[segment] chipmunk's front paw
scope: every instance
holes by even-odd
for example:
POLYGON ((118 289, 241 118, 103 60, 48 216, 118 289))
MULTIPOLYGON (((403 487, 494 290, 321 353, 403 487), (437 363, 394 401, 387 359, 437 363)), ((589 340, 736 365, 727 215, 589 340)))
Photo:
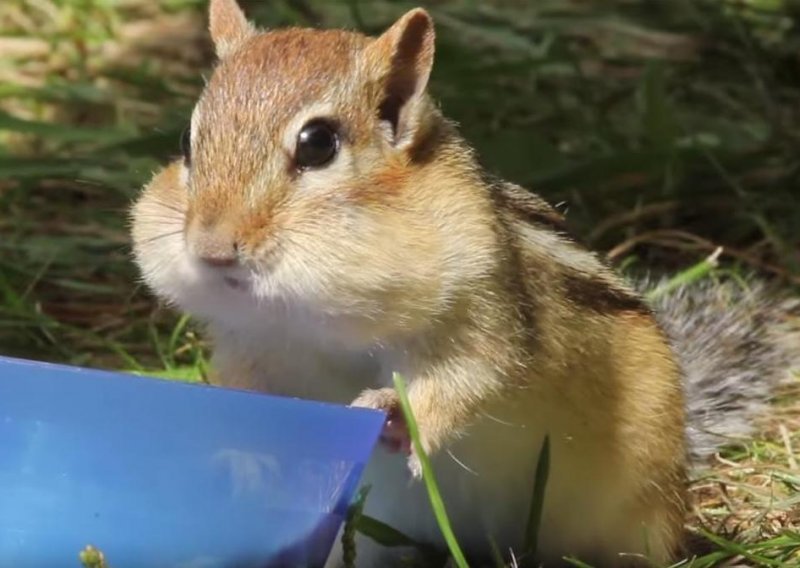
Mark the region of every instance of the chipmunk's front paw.
POLYGON ((400 452, 411 455, 412 451, 412 444, 406 423, 403 415, 399 397, 393 388, 382 388, 364 390, 351 406, 384 410, 388 415, 380 439, 381 444, 388 450, 392 452, 400 452))

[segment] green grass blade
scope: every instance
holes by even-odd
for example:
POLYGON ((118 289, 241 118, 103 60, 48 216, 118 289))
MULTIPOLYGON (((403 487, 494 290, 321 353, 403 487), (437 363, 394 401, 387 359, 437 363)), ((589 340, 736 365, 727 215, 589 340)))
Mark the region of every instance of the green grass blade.
POLYGON ((361 514, 357 520, 356 527, 359 532, 381 545, 388 547, 401 547, 408 546, 418 548, 424 548, 424 546, 402 532, 379 520, 369 516, 361 514))
POLYGON ((362 513, 355 522, 355 527, 358 532, 382 546, 392 548, 406 547, 416 549, 420 554, 425 566, 436 566, 443 565, 446 559, 440 550, 424 543, 419 542, 404 533, 373 517, 362 513))
POLYGON ((492 562, 495 568, 507 568, 507 564, 504 559, 502 553, 499 548, 494 538, 490 536, 489 541, 492 562))
POLYGON ((550 462, 550 447, 549 436, 546 435, 543 441, 538 458, 535 476, 534 485, 524 545, 526 553, 535 558, 538 546, 538 539, 544 505, 546 487, 549 476, 550 462))
POLYGON ((423 473, 423 479, 429 496, 430 502, 438 524, 447 544, 455 564, 460 568, 467 568, 468 564, 453 531, 438 485, 435 479, 431 463, 421 444, 419 430, 409 403, 405 382, 399 373, 393 373, 393 379, 394 385, 401 402, 402 409, 412 441, 414 449, 421 462, 423 473))
POLYGON ((178 344, 189 323, 191 318, 188 314, 183 314, 174 327, 167 343, 167 356, 171 366, 176 366, 175 354, 178 348, 178 344))
POLYGON ((660 151, 669 152, 672 148, 676 135, 675 120, 667 94, 665 71, 662 62, 650 62, 645 66, 643 79, 639 93, 639 101, 643 131, 653 146, 660 151))
POLYGON ((698 281, 707 275, 718 266, 718 259, 723 249, 720 247, 713 252, 710 256, 691 267, 677 274, 661 285, 647 293, 647 301, 653 301, 665 295, 682 286, 698 281))
POLYGON ((79 127, 72 125, 65 125, 54 123, 28 120, 16 117, 0 110, 0 131, 6 130, 33 135, 46 138, 69 142, 89 142, 94 143, 103 142, 107 143, 120 141, 135 136, 135 133, 116 127, 99 128, 79 127))
POLYGON ((81 166, 75 160, 71 160, 52 158, 46 158, 36 159, 16 157, 6 157, 0 156, 0 179, 30 178, 65 177, 75 177, 81 170, 81 166))
POLYGON ((142 376, 179 381, 193 383, 198 383, 202 381, 197 368, 193 366, 177 366, 166 369, 156 370, 129 370, 128 372, 142 376))
POLYGON ((737 543, 726 539, 704 530, 700 529, 699 531, 703 536, 721 549, 731 554, 731 556, 740 556, 750 561, 755 563, 759 566, 763 566, 779 568, 787 568, 786 564, 778 560, 775 560, 756 553, 750 548, 758 550, 758 545, 754 545, 750 546, 737 543))
POLYGON ((363 511, 371 486, 367 485, 360 488, 348 509, 343 532, 341 539, 342 545, 342 561, 345 568, 354 568, 357 554, 355 539, 356 530, 363 513, 363 511))

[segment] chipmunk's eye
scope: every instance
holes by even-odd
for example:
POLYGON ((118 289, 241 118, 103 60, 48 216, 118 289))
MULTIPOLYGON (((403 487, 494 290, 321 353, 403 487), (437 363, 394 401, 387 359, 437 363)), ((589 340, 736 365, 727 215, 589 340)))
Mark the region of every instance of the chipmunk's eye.
POLYGON ((187 126, 184 130, 181 136, 180 142, 181 150, 183 154, 185 164, 188 166, 191 162, 191 127, 187 126))
POLYGON ((298 135, 295 153, 295 162, 297 167, 301 169, 322 167, 328 164, 335 156, 339 148, 339 137, 334 125, 323 119, 314 119, 303 126, 298 135))

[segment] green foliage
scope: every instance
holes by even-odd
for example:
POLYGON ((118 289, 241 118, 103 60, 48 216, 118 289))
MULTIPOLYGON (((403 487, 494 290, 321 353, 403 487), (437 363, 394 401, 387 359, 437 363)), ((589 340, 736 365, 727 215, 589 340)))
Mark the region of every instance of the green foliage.
POLYGON ((358 518, 357 531, 383 546, 390 547, 414 547, 422 549, 425 546, 415 541, 400 531, 374 518, 363 514, 358 518))
POLYGON ((782 535, 759 543, 741 544, 718 536, 706 531, 700 531, 701 535, 717 546, 720 550, 703 558, 695 559, 691 565, 695 568, 703 568, 717 566, 723 561, 738 558, 745 559, 753 565, 765 567, 784 568, 797 565, 798 558, 800 558, 800 533, 788 531, 782 535))
POLYGON ((363 510, 370 487, 368 486, 361 487, 349 508, 345 520, 343 533, 341 538, 342 546, 342 562, 346 568, 354 568, 356 559, 357 549, 356 550, 355 536, 358 524, 363 514, 363 510))
POLYGON ((681 271, 659 286, 649 291, 647 295, 647 299, 652 301, 664 295, 668 294, 676 289, 690 284, 703 278, 713 271, 717 264, 717 260, 723 249, 719 248, 707 258, 701 261, 693 266, 681 271))

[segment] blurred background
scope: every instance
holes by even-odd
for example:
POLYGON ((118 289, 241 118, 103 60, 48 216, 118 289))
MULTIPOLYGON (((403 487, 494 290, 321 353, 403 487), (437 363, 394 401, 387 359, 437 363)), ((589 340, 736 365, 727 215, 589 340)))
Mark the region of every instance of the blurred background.
MULTIPOLYGON (((680 272, 723 246, 722 266, 735 274, 753 270, 790 286, 800 284, 800 3, 787 0, 535 0, 447 0, 410 2, 383 0, 278 0, 241 2, 250 16, 262 25, 342 26, 377 34, 409 7, 424 5, 437 23, 438 43, 432 90, 446 114, 457 121, 489 169, 540 193, 564 211, 575 233, 622 269, 680 272)), ((0 353, 86 365, 195 375, 203 360, 203 344, 190 323, 156 304, 140 283, 129 252, 126 208, 155 169, 179 153, 179 137, 214 59, 205 30, 205 0, 5 0, 0 3, 0 353)))

